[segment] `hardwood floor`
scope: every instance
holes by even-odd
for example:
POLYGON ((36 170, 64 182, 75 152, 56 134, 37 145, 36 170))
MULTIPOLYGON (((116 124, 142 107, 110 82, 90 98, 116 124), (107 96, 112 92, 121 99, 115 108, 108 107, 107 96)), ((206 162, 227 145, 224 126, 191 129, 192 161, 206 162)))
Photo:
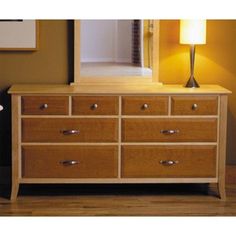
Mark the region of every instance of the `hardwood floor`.
POLYGON ((224 202, 216 197, 217 193, 215 185, 184 184, 180 184, 163 185, 159 184, 147 185, 80 185, 22 185, 19 196, 16 202, 12 203, 8 200, 9 194, 9 188, 0 184, 0 215, 3 216, 236 216, 236 184, 227 185, 227 200, 224 202))

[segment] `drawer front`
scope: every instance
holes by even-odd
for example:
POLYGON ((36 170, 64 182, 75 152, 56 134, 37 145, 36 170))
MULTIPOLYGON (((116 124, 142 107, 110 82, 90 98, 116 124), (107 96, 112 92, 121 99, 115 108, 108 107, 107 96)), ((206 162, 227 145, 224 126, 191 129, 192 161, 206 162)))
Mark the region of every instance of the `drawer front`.
POLYGON ((217 119, 211 118, 201 119, 194 118, 196 119, 180 119, 176 118, 168 119, 155 119, 151 118, 146 119, 132 118, 122 119, 122 141, 125 142, 216 142, 217 138, 217 119))
POLYGON ((172 96, 171 99, 171 114, 174 115, 217 115, 218 101, 217 96, 172 96))
POLYGON ((125 115, 167 115, 168 113, 168 97, 156 96, 126 96, 122 97, 122 114, 125 115))
POLYGON ((22 114, 25 115, 68 115, 69 99, 68 97, 64 96, 23 96, 21 100, 22 102, 22 114))
POLYGON ((124 178, 172 178, 178 177, 180 178, 189 177, 216 177, 216 146, 122 146, 122 153, 121 176, 124 178))
POLYGON ((22 118, 22 141, 25 142, 116 142, 118 139, 118 119, 98 118, 88 118, 90 119, 83 118, 79 119, 75 118, 22 118))
POLYGON ((22 177, 25 178, 116 178, 118 174, 118 148, 115 146, 47 146, 22 146, 22 177))
POLYGON ((73 96, 72 99, 72 114, 75 115, 118 115, 119 107, 119 101, 118 97, 108 96, 73 96))

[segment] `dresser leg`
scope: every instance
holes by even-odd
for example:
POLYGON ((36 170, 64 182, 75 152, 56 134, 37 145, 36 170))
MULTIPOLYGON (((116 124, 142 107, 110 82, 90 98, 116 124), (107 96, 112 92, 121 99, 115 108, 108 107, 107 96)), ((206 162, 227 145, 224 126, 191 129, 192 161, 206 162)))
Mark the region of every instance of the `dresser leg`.
POLYGON ((222 181, 223 182, 219 182, 217 185, 218 188, 219 198, 223 201, 227 200, 226 199, 225 187, 225 183, 222 181))
POLYGON ((12 201, 16 201, 17 196, 18 194, 19 188, 19 184, 17 181, 16 183, 12 183, 11 196, 10 200, 12 201))

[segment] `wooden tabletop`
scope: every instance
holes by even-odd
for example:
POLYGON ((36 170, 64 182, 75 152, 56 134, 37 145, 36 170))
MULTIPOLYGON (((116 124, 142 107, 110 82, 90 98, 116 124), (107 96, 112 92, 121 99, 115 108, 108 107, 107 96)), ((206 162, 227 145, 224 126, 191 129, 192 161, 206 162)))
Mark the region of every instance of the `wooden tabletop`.
POLYGON ((137 85, 125 84, 107 85, 109 84, 98 85, 90 84, 76 85, 50 84, 52 85, 28 84, 16 84, 11 87, 8 92, 10 94, 154 94, 152 95, 159 94, 219 94, 230 94, 230 91, 218 85, 203 85, 199 88, 186 88, 182 85, 171 85, 149 84, 143 84, 137 85))

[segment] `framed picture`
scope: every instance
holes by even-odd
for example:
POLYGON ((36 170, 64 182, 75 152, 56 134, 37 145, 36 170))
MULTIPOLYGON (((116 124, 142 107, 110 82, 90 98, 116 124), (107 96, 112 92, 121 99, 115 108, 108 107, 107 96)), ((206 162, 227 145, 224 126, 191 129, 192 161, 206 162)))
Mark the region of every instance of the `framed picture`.
POLYGON ((39 37, 38 28, 38 21, 36 20, 0 20, 0 51, 6 51, 10 50, 13 51, 33 51, 38 49, 38 35, 39 37))

